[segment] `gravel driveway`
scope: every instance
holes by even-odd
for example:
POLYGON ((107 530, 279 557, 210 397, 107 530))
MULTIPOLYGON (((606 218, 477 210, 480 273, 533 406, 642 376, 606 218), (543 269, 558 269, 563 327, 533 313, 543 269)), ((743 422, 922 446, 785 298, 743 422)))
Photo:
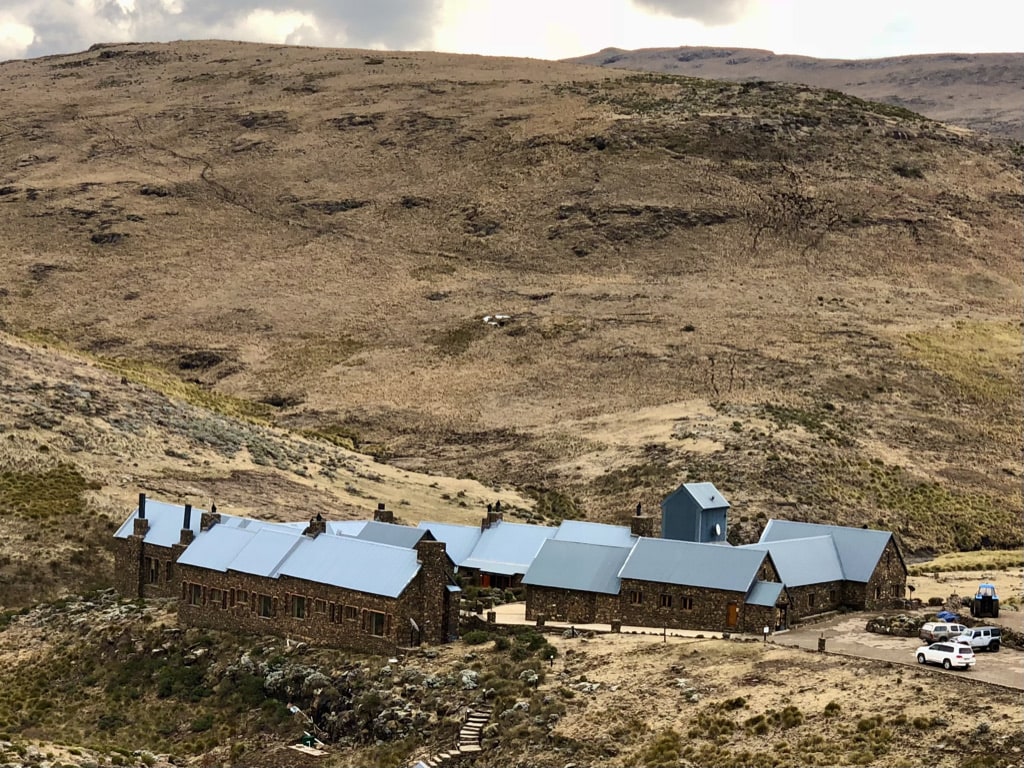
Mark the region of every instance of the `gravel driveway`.
MULTIPOLYGON (((923 644, 917 637, 901 637, 869 633, 864 629, 870 614, 859 614, 855 616, 841 616, 831 620, 774 635, 772 639, 777 644, 816 650, 819 637, 825 637, 826 651, 875 660, 904 664, 917 667, 914 651, 923 644)), ((997 653, 983 651, 977 652, 975 669, 966 672, 954 670, 946 671, 940 667, 928 665, 926 669, 940 675, 946 674, 965 675, 971 679, 1008 686, 1024 690, 1024 651, 1003 648, 997 653)))

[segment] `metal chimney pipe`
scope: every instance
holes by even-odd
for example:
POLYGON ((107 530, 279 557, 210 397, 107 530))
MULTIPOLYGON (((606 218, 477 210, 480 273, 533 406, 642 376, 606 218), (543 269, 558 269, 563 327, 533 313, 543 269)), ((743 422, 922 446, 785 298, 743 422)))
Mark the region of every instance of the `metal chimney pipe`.
POLYGON ((185 504, 184 509, 183 525, 183 529, 190 529, 191 518, 192 506, 191 504, 185 504))
POLYGON ((145 519, 145 511, 146 497, 145 493, 139 493, 138 500, 138 519, 145 519))

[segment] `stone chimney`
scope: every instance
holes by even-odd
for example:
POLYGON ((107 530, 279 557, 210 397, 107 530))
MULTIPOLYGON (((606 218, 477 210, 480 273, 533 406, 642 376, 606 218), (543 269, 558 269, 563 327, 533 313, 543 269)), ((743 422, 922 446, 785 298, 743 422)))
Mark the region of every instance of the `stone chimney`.
POLYGON ((221 522, 221 515, 217 512, 215 502, 211 507, 210 511, 204 511, 201 516, 200 526, 200 530, 204 532, 207 531, 215 525, 221 522))
POLYGON ((139 493, 138 500, 138 513, 133 525, 133 535, 141 537, 145 536, 149 529, 148 519, 146 517, 146 497, 145 493, 139 493))
POLYGON ((388 523, 394 523, 394 516, 393 511, 387 510, 384 502, 378 502, 376 511, 373 518, 375 522, 388 523))
POLYGON ((493 505, 487 504, 487 515, 482 519, 481 526, 481 531, 489 529, 503 520, 503 513, 501 510, 501 505, 500 500, 493 505))
POLYGON ((312 538, 316 538, 318 535, 326 533, 326 521, 320 513, 318 512, 316 516, 310 519, 309 525, 304 529, 303 534, 312 538))
POLYGON ((452 605, 452 593, 447 589, 452 580, 450 573, 451 565, 444 542, 430 540, 424 537, 415 546, 418 560, 421 566, 419 606, 422 612, 414 618, 422 633, 421 637, 423 641, 429 644, 445 643, 453 633, 457 633, 458 605, 452 605))
POLYGON ((183 526, 180 532, 180 536, 179 543, 187 547, 194 539, 195 535, 191 528, 191 524, 192 504, 185 504, 183 519, 183 526))
POLYGON ((646 537, 650 538, 655 536, 654 525, 654 519, 652 516, 643 514, 642 503, 638 502, 636 506, 635 513, 630 520, 630 527, 632 535, 640 537, 646 537))

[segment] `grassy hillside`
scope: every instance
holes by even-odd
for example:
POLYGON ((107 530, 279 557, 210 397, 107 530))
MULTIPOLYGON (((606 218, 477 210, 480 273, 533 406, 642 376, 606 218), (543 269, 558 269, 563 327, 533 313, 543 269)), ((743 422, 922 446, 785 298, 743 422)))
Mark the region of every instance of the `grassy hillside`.
MULTIPOLYGON (((769 516, 892 527, 912 553, 1019 544, 1021 400, 1021 146, 938 124, 901 108, 801 86, 719 82, 538 61, 205 42, 103 46, 79 54, 0 64, 0 318, 5 390, 19 405, 2 415, 5 510, 41 487, 105 517, 103 535, 123 516, 139 487, 174 498, 229 500, 239 510, 299 520, 315 502, 346 515, 364 515, 377 498, 410 503, 407 518, 473 519, 498 487, 524 512, 622 520, 639 500, 651 507, 681 481, 712 480, 733 502, 733 537, 751 538, 769 516), (65 365, 103 380, 99 399, 65 391, 65 365), (70 421, 98 437, 80 445, 62 432, 70 421), (25 466, 25 452, 48 453, 47 463, 25 466), (413 475, 418 495, 394 485, 413 475)), ((59 542, 64 529, 51 523, 44 543, 59 542)), ((5 568, 35 551, 32 538, 5 568)))

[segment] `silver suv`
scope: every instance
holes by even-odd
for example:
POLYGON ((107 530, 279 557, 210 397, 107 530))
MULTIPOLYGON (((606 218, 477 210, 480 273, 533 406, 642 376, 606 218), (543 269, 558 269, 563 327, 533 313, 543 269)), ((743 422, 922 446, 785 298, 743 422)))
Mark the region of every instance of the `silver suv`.
POLYGON ((919 633, 920 640, 930 643, 951 639, 959 636, 968 629, 966 626, 956 623, 940 622, 928 622, 923 625, 919 633))

